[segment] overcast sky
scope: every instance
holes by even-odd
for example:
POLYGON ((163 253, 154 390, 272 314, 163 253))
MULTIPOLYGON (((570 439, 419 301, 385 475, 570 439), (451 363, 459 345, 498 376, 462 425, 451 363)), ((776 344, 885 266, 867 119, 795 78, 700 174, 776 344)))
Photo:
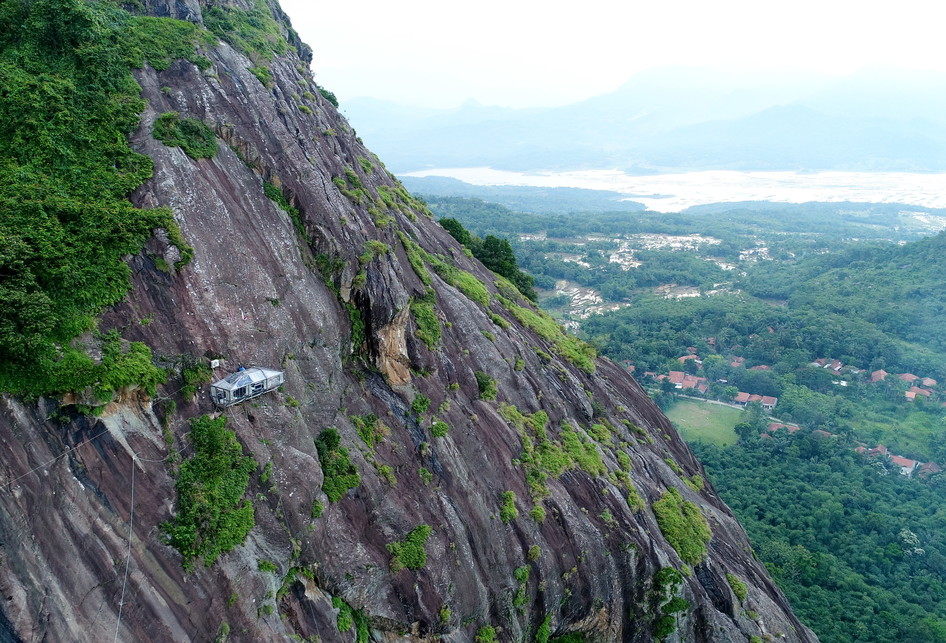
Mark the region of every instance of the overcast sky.
POLYGON ((934 0, 796 0, 778 3, 761 0, 588 0, 564 3, 551 0, 482 0, 465 4, 431 0, 364 0, 354 3, 326 3, 309 0, 280 0, 297 30, 314 51, 313 68, 318 82, 343 100, 366 95, 416 106, 451 107, 472 98, 489 105, 523 107, 567 104, 614 90, 639 70, 668 65, 731 67, 742 69, 786 67, 842 74, 868 66, 946 69, 945 4, 934 0))

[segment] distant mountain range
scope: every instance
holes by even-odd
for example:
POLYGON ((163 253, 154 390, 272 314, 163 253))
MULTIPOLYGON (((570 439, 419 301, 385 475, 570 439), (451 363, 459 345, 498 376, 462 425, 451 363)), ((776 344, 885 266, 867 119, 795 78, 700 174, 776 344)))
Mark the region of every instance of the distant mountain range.
POLYGON ((429 195, 480 199, 487 202, 500 204, 517 212, 552 214, 575 212, 637 212, 647 210, 645 205, 627 199, 626 195, 612 191, 561 187, 549 188, 526 186, 512 186, 474 185, 449 177, 433 176, 423 177, 403 176, 400 181, 413 194, 425 197, 429 195))
POLYGON ((946 73, 929 71, 866 70, 841 78, 796 72, 729 73, 673 67, 652 70, 636 75, 616 91, 567 106, 543 109, 516 109, 484 106, 472 100, 455 109, 412 108, 374 99, 352 99, 342 107, 359 134, 395 172, 408 172, 425 168, 483 166, 512 170, 610 168, 636 173, 708 169, 781 170, 946 171, 946 73))

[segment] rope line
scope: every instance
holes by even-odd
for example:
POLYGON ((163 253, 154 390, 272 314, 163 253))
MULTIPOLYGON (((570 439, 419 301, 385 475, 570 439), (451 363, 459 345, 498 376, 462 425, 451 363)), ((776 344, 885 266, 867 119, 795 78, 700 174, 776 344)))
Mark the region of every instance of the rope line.
POLYGON ((135 474, 137 454, 133 454, 131 464, 131 500, 129 522, 128 547, 126 556, 124 576, 115 633, 114 641, 117 642, 121 623, 124 600, 128 577, 128 572, 130 565, 130 561, 132 550, 132 542, 135 504, 135 474))
POLYGON ((50 466, 58 460, 72 452, 88 444, 108 432, 107 428, 94 436, 73 447, 69 447, 63 452, 52 459, 33 468, 23 474, 0 486, 0 488, 8 488, 21 479, 26 477, 40 469, 50 466))
MULTIPOLYGON (((170 453, 163 458, 157 460, 153 459, 140 458, 138 453, 133 453, 131 460, 131 488, 128 535, 127 540, 127 549, 120 602, 113 642, 117 643, 119 637, 125 598, 133 544, 132 540, 133 536, 135 503, 135 484, 136 465, 138 461, 158 463, 166 462, 175 453, 170 453)), ((7 482, 0 485, 0 489, 7 490, 17 482, 41 469, 47 468, 71 453, 91 443, 96 439, 109 432, 107 427, 100 432, 78 444, 68 448, 51 459, 36 466, 7 482)), ((176 453, 182 456, 186 448, 176 453)), ((174 395, 178 390, 169 394, 174 395)))
MULTIPOLYGON (((63 452, 52 459, 33 468, 6 483, 0 485, 0 489, 5 489, 11 486, 18 481, 26 477, 40 469, 47 467, 51 465, 61 458, 93 441, 108 432, 107 428, 83 442, 73 447, 69 447, 63 452)), ((179 389, 171 393, 166 397, 157 396, 153 399, 158 400, 169 399, 169 395, 173 395, 183 389, 179 389)), ((159 461, 145 460, 151 462, 157 462, 159 461)), ((162 460, 161 461, 167 460, 167 457, 162 460)), ((142 457, 137 459, 144 460, 142 457)), ((135 459, 138 456, 135 453, 135 459)))

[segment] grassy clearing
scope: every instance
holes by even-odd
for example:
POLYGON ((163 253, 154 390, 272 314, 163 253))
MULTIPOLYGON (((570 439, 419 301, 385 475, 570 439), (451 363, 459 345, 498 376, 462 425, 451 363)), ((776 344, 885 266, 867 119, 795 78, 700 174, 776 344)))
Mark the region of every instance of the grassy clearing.
POLYGON ((725 447, 737 443, 738 437, 733 427, 742 420, 742 411, 734 408, 692 400, 679 400, 665 413, 679 431, 684 439, 688 441, 701 440, 705 442, 725 447))

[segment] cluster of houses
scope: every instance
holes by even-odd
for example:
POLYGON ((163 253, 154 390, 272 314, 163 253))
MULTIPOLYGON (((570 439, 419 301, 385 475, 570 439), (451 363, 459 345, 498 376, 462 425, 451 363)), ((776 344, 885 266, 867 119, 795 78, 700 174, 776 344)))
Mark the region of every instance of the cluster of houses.
POLYGON ((828 358, 819 358, 811 363, 811 366, 823 368, 827 369, 835 373, 839 374, 843 371, 855 374, 862 372, 861 369, 851 366, 846 366, 839 360, 828 358))
MULTIPOLYGON (((895 377, 911 386, 904 393, 905 400, 914 401, 919 396, 930 398, 937 394, 937 380, 930 377, 922 377, 909 373, 899 373, 895 377)), ((836 374, 847 373, 855 375, 865 372, 855 367, 846 365, 839 360, 828 358, 819 358, 810 364, 814 367, 826 368, 836 374)), ((892 374, 882 369, 871 372, 869 378, 870 382, 875 384, 883 381, 892 374)), ((840 386, 846 386, 847 382, 842 379, 834 383, 840 386)))
MULTIPOLYGON (((707 378, 672 369, 667 375, 649 371, 642 374, 659 382, 668 380, 673 384, 675 389, 705 395, 709 391, 710 383, 707 378)), ((919 396, 927 399, 938 395, 937 380, 930 377, 922 377, 909 373, 902 373, 894 376, 910 385, 904 394, 906 400, 913 401, 919 396)), ((837 375, 839 379, 833 383, 839 386, 846 386, 849 381, 841 378, 842 375, 858 375, 866 372, 851 365, 846 365, 839 360, 830 358, 819 358, 810 363, 812 367, 823 368, 837 375)), ((744 406, 753 402, 758 402, 767 410, 774 410, 779 398, 772 396, 765 396, 739 391, 732 399, 733 405, 744 406)), ((702 364, 695 347, 690 347, 687 354, 676 359, 683 365, 692 359, 697 365, 702 364)), ((891 374, 881 369, 870 373, 870 382, 877 383, 885 380, 891 374)), ((730 365, 735 368, 745 365, 745 357, 732 357, 730 365)), ((748 369, 757 371, 772 370, 768 365, 756 365, 748 369)), ((626 369, 633 372, 635 367, 626 359, 623 364, 626 369)), ((708 338, 707 343, 712 347, 715 343, 715 338, 708 338)), ((946 408, 946 400, 942 404, 946 408)), ((725 384, 725 379, 719 382, 725 384)))
POLYGON ((655 375, 654 377, 659 381, 665 379, 669 379, 674 385, 676 389, 686 390, 691 389, 703 394, 707 392, 709 388, 709 383, 708 378, 691 375, 681 371, 669 371, 669 375, 655 375))
MULTIPOLYGON (((871 459, 875 458, 884 460, 895 467, 901 475, 908 477, 916 475, 923 478, 927 478, 944 470, 935 461, 925 463, 898 455, 890 453, 886 446, 882 445, 870 448, 865 444, 859 443, 855 448, 856 452, 865 455, 871 459)), ((771 422, 761 437, 771 439, 780 431, 786 431, 789 435, 801 431, 800 426, 775 422, 771 422)), ((812 435, 823 438, 836 437, 832 433, 822 430, 812 431, 812 435)))
MULTIPOLYGON (((859 442, 854 450, 872 459, 881 459, 898 470, 901 475, 908 477, 918 476, 925 478, 944 471, 936 462, 922 462, 890 453, 886 446, 881 445, 871 448, 859 442)), ((643 375, 659 382, 667 380, 678 390, 706 394, 710 387, 709 379, 680 371, 671 370, 667 375, 648 371, 643 375)), ((905 393, 906 400, 915 400, 918 395, 928 398, 938 394, 936 380, 929 377, 921 377, 908 373, 902 373, 894 376, 911 386, 905 393)), ((752 402, 759 402, 763 408, 770 411, 776 407, 778 397, 751 394, 740 391, 732 400, 735 405, 744 406, 752 402)), ((858 375, 865 372, 835 359, 821 358, 811 363, 813 367, 825 368, 839 375, 844 374, 858 375)), ((760 437, 773 440, 780 430, 792 434, 801 430, 800 426, 772 421, 760 437)), ((881 369, 870 373, 870 382, 877 383, 892 375, 881 369)), ((679 357, 678 361, 682 364, 694 359, 697 364, 701 363, 695 349, 688 349, 689 354, 679 357)), ((822 430, 814 430, 811 435, 823 438, 836 437, 832 433, 822 430)), ((742 366, 745 361, 743 357, 735 357, 730 364, 734 367, 742 366)), ((621 364, 632 373, 636 368, 626 360, 621 364)), ((769 370, 767 365, 751 367, 755 370, 769 370)), ((841 379, 840 385, 847 384, 841 379)))
MULTIPOLYGON (((708 392, 710 384, 707 378, 688 374, 682 371, 670 371, 666 375, 648 371, 643 374, 657 381, 669 380, 677 390, 696 392, 704 395, 708 392)), ((773 410, 779 399, 773 396, 765 396, 739 391, 732 399, 732 403, 743 407, 752 402, 760 402, 764 409, 773 410)))
POLYGON ((858 453, 865 454, 870 458, 885 458, 893 465, 899 469, 899 473, 904 476, 911 477, 915 474, 921 477, 926 478, 934 474, 944 471, 939 465, 934 462, 930 462, 924 463, 901 456, 889 453, 887 447, 883 445, 879 445, 873 448, 868 448, 865 444, 860 444, 855 449, 858 453))
MULTIPOLYGON (((912 401, 916 400, 918 395, 927 398, 932 397, 937 391, 934 390, 938 383, 935 379, 928 377, 922 377, 909 373, 902 373, 895 376, 900 380, 905 382, 910 385, 909 389, 904 393, 907 400, 912 401)), ((871 382, 875 383, 883 381, 891 374, 882 369, 872 372, 871 375, 871 382)))
POLYGON ((767 410, 773 410, 778 401, 778 398, 773 396, 763 396, 755 394, 750 394, 743 392, 738 392, 736 396, 733 399, 733 403, 740 406, 745 406, 749 403, 754 402, 760 402, 762 407, 767 410))
MULTIPOLYGON (((673 384, 675 389, 705 395, 709 391, 710 383, 707 378, 690 374, 683 371, 670 370, 667 374, 661 374, 651 371, 644 372, 644 376, 659 382, 666 380, 673 384)), ((765 410, 773 410, 779 399, 773 396, 765 396, 739 391, 732 399, 732 403, 743 407, 752 402, 759 402, 765 410)), ((682 364, 692 360, 698 365, 702 363, 698 356, 694 347, 690 347, 687 354, 676 359, 682 364)), ((737 367, 743 365, 745 358, 741 357, 735 357, 730 366, 737 367)), ((629 361, 625 360, 621 363, 627 371, 634 372, 635 368, 629 361)), ((751 370, 770 370, 769 366, 762 365, 751 367, 751 370)), ((726 384, 726 380, 720 380, 721 384, 726 384)))

